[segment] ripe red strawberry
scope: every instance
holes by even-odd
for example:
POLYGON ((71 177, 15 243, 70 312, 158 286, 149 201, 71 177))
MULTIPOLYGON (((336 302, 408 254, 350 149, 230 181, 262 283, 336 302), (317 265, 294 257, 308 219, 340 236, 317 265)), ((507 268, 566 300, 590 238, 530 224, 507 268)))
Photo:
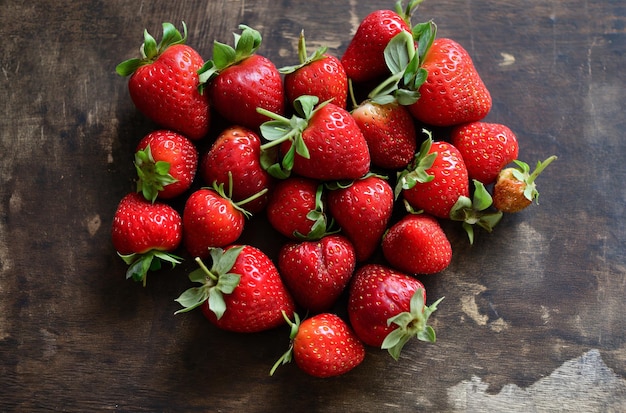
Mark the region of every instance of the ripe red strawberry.
POLYGON ((515 213, 520 211, 531 205, 533 201, 538 202, 539 193, 536 187, 535 181, 539 174, 553 161, 558 157, 552 156, 543 161, 539 161, 536 166, 535 170, 531 172, 529 165, 523 162, 516 160, 514 162, 517 166, 502 170, 497 179, 493 189, 493 206, 500 211, 506 213, 515 213))
POLYGON ((506 125, 478 121, 460 125, 451 130, 450 141, 461 153, 468 171, 469 179, 475 179, 487 185, 493 183, 502 169, 517 158, 519 150, 518 140, 514 133, 506 125))
POLYGON ((174 265, 180 263, 180 258, 170 252, 178 248, 182 238, 182 223, 180 215, 169 205, 159 202, 151 203, 137 193, 130 193, 123 197, 118 206, 113 219, 111 234, 113 246, 124 261, 129 267, 126 273, 126 279, 131 278, 146 285, 146 278, 148 271, 160 270, 162 262, 168 262, 174 265))
POLYGON ((142 193, 145 198, 153 202, 158 198, 163 199, 169 199, 179 196, 190 188, 195 177, 198 163, 198 152, 194 144, 181 134, 168 130, 157 130, 146 135, 138 144, 135 156, 135 166, 138 174, 137 191, 142 193))
POLYGON ((362 179, 354 181, 351 186, 328 191, 328 208, 331 215, 340 227, 342 232, 352 243, 355 249, 357 263, 361 262, 371 257, 379 245, 392 213, 394 197, 393 190, 386 180, 376 175, 370 175, 362 179))
POLYGON ((348 87, 348 79, 340 60, 336 57, 327 53, 327 47, 318 48, 312 55, 307 56, 306 44, 303 31, 300 36, 298 51, 299 59, 298 65, 284 67, 279 69, 280 73, 284 74, 284 80, 285 94, 288 102, 292 102, 297 98, 304 95, 317 96, 320 102, 330 100, 338 106, 345 108, 347 103, 348 87))
POLYGON ((163 37, 158 45, 155 40, 146 30, 144 34, 144 42, 141 48, 142 57, 121 62, 115 69, 120 76, 130 76, 128 86, 131 98, 138 110, 163 128, 176 130, 192 140, 197 140, 208 134, 210 123, 210 110, 208 98, 198 92, 199 80, 197 72, 203 65, 204 61, 197 51, 185 44, 187 33, 186 27, 183 21, 184 37, 169 23, 163 23, 163 37))
POLYGON ((382 265, 376 264, 367 264, 358 270, 353 277, 349 290, 348 307, 349 320, 356 334, 364 343, 368 345, 387 349, 393 358, 397 360, 403 347, 411 338, 415 337, 422 341, 435 342, 435 330, 427 324, 428 318, 443 298, 438 300, 430 306, 425 306, 426 298, 426 292, 422 283, 415 278, 382 265))
MULTIPOLYGON (((211 185, 215 182, 224 185, 226 191, 232 191, 232 199, 236 202, 242 202, 265 189, 269 192, 274 184, 274 179, 263 168, 260 161, 260 151, 261 141, 258 135, 250 129, 239 126, 231 126, 220 133, 207 153, 203 156, 200 166, 200 173, 206 185, 211 185), (229 183, 232 179, 232 189, 229 183)), ((266 194, 246 203, 245 209, 253 214, 259 212, 267 205, 268 197, 267 192, 266 194)))
POLYGON ((261 132, 264 138, 271 141, 261 146, 266 158, 276 158, 276 163, 268 162, 268 172, 277 178, 285 178, 293 172, 301 176, 319 180, 344 180, 357 179, 363 176, 370 170, 370 156, 366 141, 355 120, 347 110, 328 101, 317 105, 319 98, 312 96, 302 96, 293 101, 297 115, 290 119, 262 110, 260 111, 275 119, 262 125, 261 132), (271 154, 270 149, 280 147, 282 159, 278 160, 280 154, 271 154))
POLYGON ((183 292, 176 300, 184 307, 176 313, 189 311, 197 307, 201 307, 201 311, 210 322, 220 328, 229 331, 251 333, 271 329, 285 323, 284 314, 293 314, 295 309, 293 300, 284 285, 275 266, 268 256, 257 248, 247 245, 232 245, 225 249, 211 248, 212 267, 208 268, 199 258, 195 259, 201 267, 189 275, 190 280, 202 284, 183 292))
POLYGON ((395 192, 397 197, 401 192, 406 200, 414 210, 420 210, 440 218, 449 218, 451 210, 461 196, 469 197, 469 182, 467 170, 461 155, 457 149, 449 143, 442 141, 433 142, 431 136, 423 142, 417 155, 409 167, 399 174, 395 192))
POLYGON ((491 95, 476 70, 469 54, 459 43, 447 38, 435 39, 420 66, 428 72, 427 80, 419 88, 420 97, 416 102, 409 106, 410 111, 416 119, 426 124, 438 126, 449 126, 482 120, 489 112, 492 105, 491 95))
POLYGON ((452 256, 452 248, 447 236, 436 219, 430 215, 422 214, 408 214, 390 228, 385 234, 382 241, 382 248, 383 254, 389 264, 397 270, 410 274, 433 274, 443 271, 450 264, 452 256))
POLYGON ((348 283, 355 268, 355 253, 352 244, 342 235, 335 234, 326 236, 317 241, 292 242, 284 245, 279 252, 278 263, 279 272, 295 300, 301 307, 312 313, 319 313, 330 310, 348 283))
POLYGON ((355 368, 365 359, 365 349, 362 343, 343 319, 333 313, 322 313, 306 319, 302 323, 296 313, 294 322, 286 318, 287 322, 291 326, 290 345, 286 353, 278 360, 270 371, 271 376, 279 366, 287 363, 294 359, 298 367, 307 374, 320 378, 332 377, 344 374, 355 368))
POLYGON ((212 107, 226 119, 232 123, 253 129, 257 129, 268 118, 255 111, 259 107, 275 113, 284 114, 284 97, 283 80, 278 70, 271 60, 256 53, 257 49, 261 44, 262 38, 259 32, 245 25, 240 25, 241 35, 235 35, 235 48, 218 42, 214 42, 213 59, 207 62, 198 73, 202 84, 201 90, 208 92, 212 107))
POLYGON ((296 176, 292 176, 284 180, 279 181, 272 191, 266 210, 268 220, 274 229, 283 235, 291 239, 300 239, 317 240, 326 234, 328 223, 326 218, 323 195, 323 185, 313 179, 296 176))

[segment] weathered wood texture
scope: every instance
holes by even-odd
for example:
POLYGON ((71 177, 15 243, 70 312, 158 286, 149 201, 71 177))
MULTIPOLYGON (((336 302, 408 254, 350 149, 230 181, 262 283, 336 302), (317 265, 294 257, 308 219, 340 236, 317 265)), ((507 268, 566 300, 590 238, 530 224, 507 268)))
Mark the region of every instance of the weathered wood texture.
MULTIPOLYGON (((310 48, 323 44, 340 56, 360 20, 373 9, 391 7, 393 1, 150 1, 1 1, 0 155, 0 411, 255 411, 357 412, 394 411, 626 411, 626 262, 624 247, 626 241, 625 96, 626 6, 622 1, 425 1, 413 21, 435 19, 442 37, 453 37, 467 48, 495 100, 488 120, 505 123, 519 135, 522 159, 532 163, 556 153, 560 158, 540 177, 540 205, 506 218, 492 234, 480 233, 472 248, 455 228, 448 228, 455 252, 452 265, 442 274, 425 279, 431 298, 446 296, 432 320, 439 336, 437 345, 408 344, 399 362, 372 348, 363 364, 346 376, 322 381, 310 378, 288 365, 269 378, 268 370, 287 345, 287 330, 251 335, 228 334, 211 327, 199 312, 173 317, 178 305, 172 300, 190 285, 185 275, 192 266, 189 262, 172 272, 152 276, 146 289, 124 280, 124 266, 110 245, 109 227, 118 200, 133 187, 132 151, 139 138, 154 127, 133 109, 124 80, 113 72, 117 62, 136 55, 144 27, 158 35, 162 21, 187 22, 190 43, 209 59, 214 40, 230 43, 239 22, 258 28, 265 38, 260 51, 281 66, 294 63, 297 34, 304 28, 310 48)), ((261 222, 253 222, 244 240, 272 247, 275 234, 261 222)))

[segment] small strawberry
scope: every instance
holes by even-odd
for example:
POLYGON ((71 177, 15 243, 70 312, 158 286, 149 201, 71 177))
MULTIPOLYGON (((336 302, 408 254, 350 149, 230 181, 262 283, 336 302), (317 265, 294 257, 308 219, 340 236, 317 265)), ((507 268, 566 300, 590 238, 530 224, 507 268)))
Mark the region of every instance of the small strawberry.
POLYGON ((386 349, 394 359, 398 359, 403 347, 411 338, 415 337, 422 341, 435 342, 436 337, 434 329, 427 324, 428 318, 436 310, 443 297, 438 300, 430 306, 426 306, 426 292, 422 283, 415 278, 382 265, 376 264, 367 264, 359 269, 354 275, 349 289, 348 308, 349 319, 355 333, 365 344, 386 349))
POLYGON ((516 160, 513 162, 518 166, 504 169, 499 174, 493 189, 493 206, 500 211, 507 213, 513 213, 521 211, 530 205, 533 201, 538 202, 538 192, 535 181, 539 174, 553 161, 558 157, 552 156, 543 161, 538 161, 535 170, 531 173, 529 165, 523 162, 516 160))
POLYGON ((129 76, 128 88, 132 100, 139 111, 163 128, 175 130, 193 140, 198 140, 208 134, 210 123, 210 108, 208 98, 198 92, 199 80, 197 72, 203 65, 204 61, 197 51, 185 44, 187 36, 187 30, 183 21, 184 37, 171 23, 163 23, 163 37, 158 44, 148 32, 144 30, 144 42, 141 48, 142 57, 130 59, 119 64, 115 69, 120 76, 129 76))
POLYGON ((195 177, 198 163, 198 152, 194 144, 181 134, 167 130, 157 130, 146 135, 138 144, 135 155, 135 166, 138 174, 137 191, 142 193, 147 200, 154 202, 157 197, 161 199, 169 199, 179 196, 190 188, 195 177))
POLYGON ((329 226, 325 212, 325 201, 323 197, 323 185, 314 179, 292 176, 284 180, 279 181, 271 193, 266 210, 268 220, 274 229, 288 238, 296 240, 317 240, 326 234, 329 226))
POLYGON ((370 159, 367 143, 354 119, 347 110, 328 101, 318 104, 318 97, 304 95, 293 101, 296 113, 291 119, 260 109, 259 111, 274 119, 261 125, 261 133, 266 140, 271 141, 261 146, 266 166, 269 173, 278 178, 285 178, 293 172, 301 176, 319 180, 344 180, 357 179, 363 176, 369 171, 370 159), (279 146, 282 159, 278 161, 279 154, 269 151, 279 146))
POLYGON ((331 215, 340 227, 342 232, 352 243, 355 250, 357 262, 361 262, 371 257, 379 245, 392 214, 394 197, 393 190, 386 180, 376 175, 370 175, 362 179, 354 181, 350 186, 329 191, 328 196, 328 208, 331 215))
MULTIPOLYGON (((225 185, 225 191, 232 191, 232 199, 236 202, 242 201, 265 189, 269 192, 274 184, 274 179, 262 167, 260 160, 260 152, 261 140, 255 132, 247 128, 239 126, 231 126, 220 133, 207 153, 203 156, 200 166, 200 174, 207 186, 216 183, 225 185), (232 190, 228 184, 232 178, 232 190)), ((246 204, 246 209, 251 213, 258 213, 266 206, 268 199, 268 193, 246 204)))
POLYGON ((111 234, 113 246, 124 261, 129 267, 126 273, 126 278, 145 284, 148 271, 155 271, 161 268, 162 262, 168 262, 173 265, 180 263, 181 258, 171 253, 180 245, 182 237, 182 223, 180 215, 169 205, 159 202, 152 203, 137 193, 130 193, 123 197, 118 206, 113 219, 111 234))
POLYGON ((279 252, 278 263, 279 271, 284 281, 297 303, 309 312, 318 313, 329 310, 335 303, 348 283, 355 268, 355 255, 353 245, 342 235, 335 234, 326 236, 317 241, 290 242, 284 245, 279 252))
POLYGON ((295 321, 285 318, 291 328, 289 349, 279 359, 270 371, 272 376, 278 367, 287 363, 294 359, 298 367, 307 374, 314 377, 323 378, 338 376, 346 373, 358 366, 365 358, 365 349, 362 343, 343 319, 333 313, 322 313, 306 319, 301 322, 299 316, 295 314, 295 321))
POLYGON ((416 210, 420 210, 439 218, 449 218, 450 212, 460 196, 469 197, 469 181, 466 167, 459 151, 452 144, 442 141, 433 141, 430 135, 423 143, 413 161, 408 168, 398 174, 398 180, 395 190, 396 197, 402 194, 410 206, 416 210))
POLYGON ((428 75, 425 82, 419 88, 420 98, 414 103, 409 106, 409 110, 418 121, 431 125, 438 126, 450 126, 482 120, 490 111, 492 104, 491 96, 479 75, 468 52, 456 41, 446 38, 439 38, 433 41, 420 66, 427 71, 428 75))
POLYGON ((461 153, 468 171, 469 179, 475 179, 486 185, 493 183, 502 169, 517 158, 519 150, 518 140, 514 133, 506 125, 478 121, 460 125, 452 129, 450 136, 450 141, 461 153))
POLYGON ((256 129, 269 119, 255 110, 259 107, 282 115, 284 111, 284 93, 282 77, 275 65, 267 58, 256 53, 262 42, 261 33, 245 25, 240 25, 241 34, 235 34, 235 48, 218 42, 214 42, 213 59, 207 62, 198 73, 201 83, 200 90, 208 92, 212 107, 226 119, 232 123, 252 129, 256 129))
POLYGON ((200 286, 191 288, 184 292, 175 300, 183 306, 176 314, 200 307, 203 314, 211 323, 224 330, 249 333, 262 331, 274 328, 285 323, 283 314, 293 314, 295 310, 294 302, 284 285, 275 266, 268 256, 257 248, 247 245, 232 245, 225 249, 217 248, 210 249, 212 264, 210 270, 199 258, 195 258, 200 268, 189 274, 190 281, 202 284, 200 286))
POLYGON ((424 214, 408 214, 390 228, 385 234, 382 241, 382 249, 384 257, 393 268, 409 274, 433 274, 443 271, 450 264, 452 256, 451 244, 439 223, 434 217, 424 214))
POLYGON ((320 47, 311 55, 307 56, 306 44, 303 31, 301 32, 298 47, 299 65, 281 67, 278 71, 284 75, 284 85, 287 102, 292 102, 297 98, 304 95, 317 96, 320 102, 330 100, 338 106, 345 108, 347 103, 348 85, 348 79, 340 60, 336 57, 327 53, 327 47, 320 47))

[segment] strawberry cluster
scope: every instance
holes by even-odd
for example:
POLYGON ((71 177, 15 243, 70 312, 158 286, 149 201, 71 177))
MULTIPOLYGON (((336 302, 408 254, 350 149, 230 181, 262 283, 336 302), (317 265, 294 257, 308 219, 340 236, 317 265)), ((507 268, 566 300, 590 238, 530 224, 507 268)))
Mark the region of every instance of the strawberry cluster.
POLYGON ((484 122, 493 102, 466 49, 450 38, 439 38, 433 21, 412 25, 409 18, 421 0, 410 0, 405 7, 400 0, 394 10, 378 10, 365 17, 340 59, 321 48, 308 55, 303 33, 300 37, 297 65, 279 68, 258 52, 262 42, 261 33, 242 24, 232 46, 215 41, 212 58, 206 61, 187 42, 186 26, 182 35, 171 23, 163 23, 163 36, 159 43, 145 30, 141 56, 118 64, 117 73, 129 77, 128 92, 137 109, 160 127, 140 140, 136 149, 137 188, 120 201, 112 223, 112 244, 128 265, 127 278, 146 284, 147 274, 168 263, 174 266, 189 255, 199 266, 188 277, 197 284, 177 297, 182 313, 198 307, 211 323, 229 331, 254 333, 287 324, 291 329, 290 347, 271 370, 293 359, 306 373, 322 378, 346 373, 364 360, 366 345, 386 349, 396 360, 409 338, 435 342, 435 332, 426 322, 441 300, 426 306, 426 290, 418 277, 443 271, 452 261, 452 247, 440 220, 458 221, 473 242, 475 225, 490 232, 505 213, 517 212, 537 199, 535 178, 555 157, 539 162, 534 172, 518 158, 518 139, 506 125, 484 122), (267 236, 285 241, 274 260, 261 247, 238 243, 250 216, 263 216, 276 232, 267 236), (343 294, 347 299, 347 320, 332 312, 343 294), (184 200, 182 211, 173 207, 172 199, 184 200))

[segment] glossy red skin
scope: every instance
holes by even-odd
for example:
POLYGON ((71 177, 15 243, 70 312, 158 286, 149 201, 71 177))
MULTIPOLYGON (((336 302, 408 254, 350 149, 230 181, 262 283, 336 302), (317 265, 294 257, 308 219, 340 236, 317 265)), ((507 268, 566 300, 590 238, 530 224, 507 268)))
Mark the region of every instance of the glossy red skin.
POLYGON ((298 367, 306 373, 312 376, 322 378, 337 376, 344 374, 353 369, 361 363, 365 356, 365 349, 362 343, 345 322, 335 314, 323 313, 314 316, 302 321, 297 334, 293 341, 293 356, 298 367))
POLYGON ((438 155, 433 165, 426 172, 435 177, 432 181, 424 183, 417 183, 413 188, 402 191, 404 197, 414 209, 424 211, 439 218, 449 218, 450 212, 460 196, 469 197, 469 180, 467 170, 461 155, 454 146, 447 142, 439 141, 433 142, 429 154, 437 151, 438 155))
POLYGON ((267 205, 266 212, 268 220, 274 229, 286 237, 293 239, 298 239, 294 232, 306 235, 311 231, 314 221, 307 218, 308 213, 316 209, 316 194, 319 182, 313 179, 296 176, 292 176, 284 180, 278 182, 275 186, 271 194, 267 205))
POLYGON ((400 271, 410 274, 433 274, 443 271, 450 264, 452 256, 451 244, 439 223, 434 217, 424 214, 409 214, 393 225, 385 234, 382 241, 382 250, 385 258, 391 267, 400 271))
POLYGON ((164 128, 176 130, 190 139, 197 140, 207 135, 210 125, 210 109, 208 97, 200 94, 198 90, 198 76, 196 72, 202 67, 204 62, 201 56, 190 46, 180 44, 168 47, 153 63, 139 67, 131 76, 128 83, 129 93, 137 109, 147 117, 164 128))
POLYGON ((349 78, 356 82, 364 82, 374 80, 390 73, 384 59, 384 50, 390 40, 403 30, 411 33, 411 27, 393 10, 377 10, 366 16, 361 22, 354 36, 342 56, 341 61, 349 78))
POLYGON ((183 220, 184 230, 183 239, 185 247, 190 254, 195 257, 205 258, 209 257, 209 247, 225 247, 235 242, 240 236, 243 231, 245 220, 244 214, 235 208, 231 201, 219 195, 215 190, 203 188, 192 193, 187 200, 183 212, 183 220))
POLYGON ((468 171, 469 178, 477 180, 487 185, 495 182, 501 170, 507 165, 518 158, 519 148, 517 137, 507 126, 500 124, 483 122, 479 121, 461 125, 452 129, 450 136, 450 141, 461 153, 468 171))
POLYGON ((151 250, 157 250, 170 252, 178 248, 182 238, 182 221, 178 212, 168 205, 160 202, 151 203, 138 193, 132 192, 123 197, 118 206, 113 219, 111 233, 113 245, 117 252, 123 255, 135 254, 142 254, 151 250))
POLYGON ((368 264, 358 269, 354 275, 349 288, 348 309, 349 320, 355 333, 365 344, 380 348, 386 336, 398 326, 393 324, 388 327, 387 320, 391 317, 410 310, 410 299, 419 288, 424 289, 423 298, 426 303, 426 294, 423 284, 415 278, 403 273, 379 264, 368 264))
POLYGON ((340 227, 342 232, 352 243, 355 250, 357 262, 363 262, 371 256, 379 245, 392 213, 394 199, 393 190, 385 179, 375 176, 370 177, 355 181, 350 187, 334 190, 328 192, 328 209, 331 215, 340 227))
MULTIPOLYGON (((309 126, 302 132, 302 137, 309 151, 309 160, 296 153, 293 168, 293 173, 306 177, 321 180, 344 180, 357 179, 365 175, 370 169, 370 156, 366 141, 355 120, 347 110, 332 103, 328 103, 316 111, 309 121, 309 126)), ((287 141, 281 146, 281 150, 284 154, 291 147, 291 142, 287 141)))
POLYGON ((138 144, 136 151, 143 150, 150 144, 150 150, 155 162, 162 161, 170 163, 170 174, 178 181, 167 185, 158 193, 158 197, 162 199, 170 199, 179 196, 190 188, 196 175, 199 155, 194 143, 181 134, 167 130, 157 130, 146 135, 138 144))
POLYGON ((425 82, 419 89, 420 97, 417 102, 409 106, 410 111, 416 119, 424 123, 436 126, 450 126, 482 120, 490 111, 492 104, 492 98, 477 71, 469 54, 459 43, 447 38, 439 38, 434 41, 423 61, 422 67, 428 71, 428 76, 425 82))
POLYGON ((258 54, 254 54, 244 60, 221 71, 218 76, 211 80, 208 86, 208 93, 213 107, 226 119, 234 124, 244 126, 250 129, 257 130, 262 123, 269 120, 269 118, 256 112, 259 107, 280 115, 284 114, 285 108, 283 82, 281 75, 273 63, 267 58, 258 54))
MULTIPOLYGON (((222 131, 207 153, 203 156, 200 167, 200 173, 206 185, 212 186, 214 182, 224 185, 225 192, 229 193, 229 171, 232 175, 232 200, 238 202, 246 199, 265 189, 270 190, 274 184, 274 180, 262 167, 260 163, 260 152, 261 140, 255 132, 247 128, 239 126, 232 126, 222 131)), ((251 213, 259 213, 266 205, 269 197, 268 193, 241 206, 251 213)))
MULTIPOLYGON (((241 276, 239 284, 231 294, 223 294, 226 310, 219 320, 209 308, 207 300, 201 306, 202 313, 212 323, 222 329, 235 332, 249 333, 259 332, 277 327, 285 323, 282 313, 284 311, 291 318, 295 310, 295 305, 291 296, 285 287, 274 264, 268 256, 260 250, 247 244, 242 250, 230 271, 241 276)), ((225 249, 231 249, 234 245, 225 249)))
POLYGON ((381 105, 367 100, 352 111, 352 115, 359 126, 366 140, 370 152, 371 164, 384 169, 398 170, 406 167, 413 159, 417 146, 414 119, 406 107, 395 103, 381 105))
POLYGON ((297 97, 305 95, 317 96, 320 103, 331 99, 334 104, 346 109, 348 90, 348 81, 346 73, 340 61, 337 57, 326 54, 321 59, 310 63, 294 72, 286 74, 284 78, 285 94, 288 102, 293 102, 297 97))
POLYGON ((330 310, 347 285, 353 273, 356 263, 354 249, 351 243, 342 235, 328 235, 317 241, 290 242, 284 245, 279 252, 278 267, 281 275, 297 304, 309 312, 314 314, 330 310))

